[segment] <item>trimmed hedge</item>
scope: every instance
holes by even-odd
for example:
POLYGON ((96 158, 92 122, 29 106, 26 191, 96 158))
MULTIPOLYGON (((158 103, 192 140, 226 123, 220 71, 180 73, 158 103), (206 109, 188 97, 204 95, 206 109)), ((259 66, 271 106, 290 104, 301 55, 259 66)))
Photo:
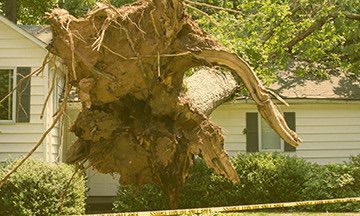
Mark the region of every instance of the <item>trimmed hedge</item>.
MULTIPOLYGON (((65 164, 56 164, 33 160, 27 160, 16 172, 0 189, 0 215, 14 215, 19 216, 24 215, 60 215, 83 214, 85 211, 85 194, 86 190, 84 173, 79 172, 75 174, 70 184, 68 184, 75 170, 74 166, 70 166, 65 164)), ((12 168, 14 163, 9 163, 0 167, 0 179, 12 168)))
MULTIPOLYGON (((323 166, 306 161, 300 158, 287 156, 283 154, 261 153, 253 154, 240 154, 233 158, 233 163, 239 175, 241 183, 235 185, 208 169, 202 160, 197 160, 185 185, 179 204, 179 208, 189 208, 266 203, 284 202, 295 201, 360 196, 360 156, 354 157, 347 164, 332 164, 323 166)), ((117 198, 114 204, 114 210, 118 212, 131 211, 168 209, 168 207, 165 195, 161 191, 157 186, 151 185, 147 185, 139 189, 136 189, 130 186, 120 187, 117 198)), ((349 203, 345 204, 340 204, 322 205, 293 208, 290 210, 313 211, 360 211, 360 203, 349 203)))

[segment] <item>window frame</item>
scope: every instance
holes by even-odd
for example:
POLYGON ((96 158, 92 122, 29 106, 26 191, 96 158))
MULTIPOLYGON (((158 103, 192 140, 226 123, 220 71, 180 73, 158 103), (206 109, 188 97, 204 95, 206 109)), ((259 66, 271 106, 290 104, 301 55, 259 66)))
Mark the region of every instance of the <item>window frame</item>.
MULTIPOLYGON (((16 102, 17 98, 16 95, 16 91, 13 91, 11 98, 12 96, 12 119, 10 120, 4 120, 0 119, 0 124, 14 124, 16 121, 16 102)), ((13 76, 12 91, 16 87, 17 83, 17 67, 4 66, 0 66, 0 70, 12 70, 13 72, 13 76)))
POLYGON ((285 149, 284 145, 285 145, 284 141, 280 136, 280 149, 263 149, 262 146, 262 135, 261 131, 262 121, 263 118, 259 112, 257 112, 258 116, 258 146, 259 152, 285 152, 285 149))

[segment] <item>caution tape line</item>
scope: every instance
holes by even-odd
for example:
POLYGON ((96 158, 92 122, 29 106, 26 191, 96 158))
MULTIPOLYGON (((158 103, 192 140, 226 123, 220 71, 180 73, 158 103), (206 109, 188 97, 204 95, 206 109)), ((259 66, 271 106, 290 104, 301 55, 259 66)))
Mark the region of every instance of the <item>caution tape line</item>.
POLYGON ((356 202, 360 202, 360 197, 353 197, 349 198, 345 198, 329 199, 308 201, 288 202, 280 203, 258 204, 249 205, 231 206, 222 207, 200 208, 189 209, 169 210, 153 211, 135 212, 123 213, 101 214, 95 214, 92 216, 142 216, 173 215, 196 214, 216 213, 225 212, 230 212, 243 211, 264 209, 268 209, 290 207, 303 206, 310 205, 331 204, 335 203, 356 202))

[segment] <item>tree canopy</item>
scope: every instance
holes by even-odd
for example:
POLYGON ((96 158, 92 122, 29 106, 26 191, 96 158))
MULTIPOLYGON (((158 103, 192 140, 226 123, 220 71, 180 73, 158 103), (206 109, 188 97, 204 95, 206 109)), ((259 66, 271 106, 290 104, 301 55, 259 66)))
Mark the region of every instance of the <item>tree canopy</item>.
MULTIPOLYGON (((46 18, 45 13, 56 7, 64 8, 69 11, 72 15, 77 16, 82 16, 94 6, 97 1, 95 0, 45 0, 47 1, 39 0, 17 0, 17 8, 18 22, 22 24, 43 24, 47 22, 46 18)), ((108 0, 110 1, 102 0, 110 3, 115 6, 119 6, 124 4, 134 2, 131 0, 108 0)), ((5 3, 8 1, 15 1, 13 0, 0 0, 0 13, 3 14, 5 13, 5 3)))
POLYGON ((238 11, 234 12, 215 9, 203 4, 197 4, 187 1, 192 13, 196 17, 199 24, 219 40, 248 61, 262 79, 263 81, 267 81, 279 71, 293 69, 299 75, 314 73, 323 77, 328 73, 342 71, 360 74, 360 0, 331 1, 325 0, 266 0, 262 1, 242 0, 210 0, 201 2, 238 11))
MULTIPOLYGON (((262 1, 244 0, 199 0, 195 1, 185 0, 188 7, 188 11, 203 29, 218 39, 230 49, 248 61, 265 83, 271 82, 278 71, 293 70, 300 76, 310 73, 326 78, 327 73, 342 71, 360 75, 360 0, 266 0, 262 1)), ((18 21, 23 24, 40 24, 47 23, 44 14, 57 6, 67 9, 73 16, 81 16, 94 6, 97 0, 51 0, 47 1, 35 0, 18 0, 18 21)), ((116 6, 133 2, 133 0, 106 0, 116 6)), ((0 12, 4 4, 5 0, 0 0, 0 12)))

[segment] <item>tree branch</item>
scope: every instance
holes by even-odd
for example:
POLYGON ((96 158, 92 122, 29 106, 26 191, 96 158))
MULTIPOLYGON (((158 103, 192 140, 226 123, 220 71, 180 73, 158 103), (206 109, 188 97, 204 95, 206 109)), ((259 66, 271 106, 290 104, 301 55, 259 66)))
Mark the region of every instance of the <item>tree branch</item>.
POLYGON ((203 50, 195 54, 194 53, 194 57, 204 60, 211 64, 215 65, 224 66, 234 71, 234 72, 242 82, 247 89, 250 95, 257 105, 259 111, 263 117, 267 122, 280 136, 284 141, 294 146, 298 146, 302 141, 295 132, 290 129, 287 124, 283 116, 279 111, 275 105, 271 100, 268 92, 257 77, 255 73, 247 63, 242 59, 235 54, 226 51, 220 50, 203 50))
POLYGON ((303 40, 314 32, 319 29, 324 25, 331 19, 337 16, 339 14, 337 13, 331 13, 327 15, 322 17, 316 21, 309 27, 301 32, 300 32, 290 41, 284 45, 284 48, 288 50, 288 52, 291 52, 292 48, 297 44, 303 40))
POLYGON ((242 14, 242 12, 235 10, 221 7, 213 5, 200 2, 190 1, 191 0, 186 0, 183 2, 190 4, 200 6, 211 8, 213 9, 225 11, 238 14, 242 14))
POLYGON ((353 13, 349 12, 343 12, 343 14, 344 14, 346 18, 360 21, 360 14, 353 13))

